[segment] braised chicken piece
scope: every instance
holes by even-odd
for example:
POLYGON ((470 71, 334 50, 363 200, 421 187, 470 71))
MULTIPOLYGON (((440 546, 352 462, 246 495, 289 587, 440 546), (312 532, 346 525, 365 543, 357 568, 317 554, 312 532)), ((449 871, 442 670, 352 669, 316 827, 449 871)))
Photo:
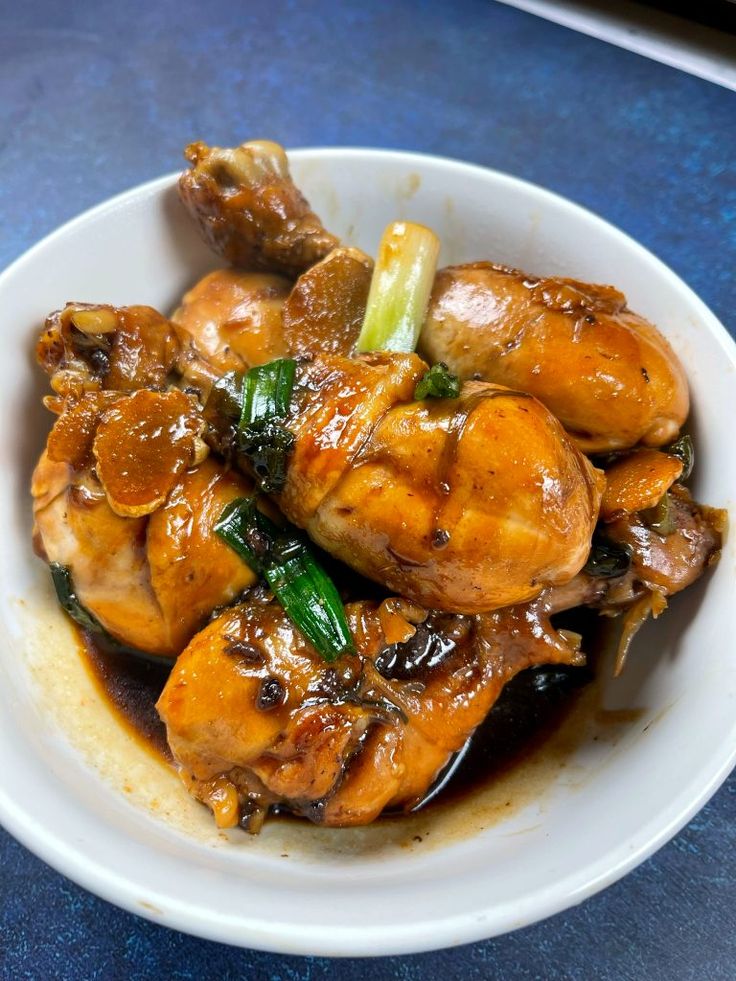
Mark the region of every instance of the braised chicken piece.
POLYGON ((664 337, 647 321, 627 308, 625 296, 613 287, 587 284, 569 279, 532 277, 520 271, 487 261, 445 268, 437 274, 418 350, 428 361, 442 361, 463 378, 481 378, 532 393, 556 415, 584 452, 593 453, 631 447, 638 443, 657 447, 674 440, 690 409, 687 382, 679 360, 664 337))
POLYGON ((36 349, 38 361, 50 377, 52 390, 61 398, 78 398, 85 392, 103 390, 130 392, 143 388, 163 388, 175 367, 179 351, 179 344, 171 324, 153 308, 145 306, 119 307, 103 304, 71 303, 48 317, 36 349))
POLYGON ((557 421, 536 399, 489 383, 466 382, 459 399, 413 400, 414 388, 428 368, 417 356, 377 353, 354 359, 325 355, 300 365, 288 427, 295 439, 284 486, 276 498, 284 514, 329 553, 371 579, 430 608, 465 613, 485 611, 531 599, 547 585, 569 581, 585 562, 599 508, 602 477, 576 449, 557 421))
MULTIPOLYGON (((718 559, 726 523, 726 511, 701 505, 694 501, 686 488, 676 483, 668 492, 669 527, 658 526, 648 511, 623 516, 604 526, 603 531, 608 539, 630 550, 632 557, 631 574, 635 582, 645 588, 659 590, 665 595, 671 595, 688 587, 699 578, 705 568, 718 559)), ((609 594, 606 601, 610 604, 617 602, 617 596, 609 594)))
MULTIPOLYGON (((586 454, 629 448, 637 444, 660 447, 675 438, 689 410, 687 383, 677 356, 657 329, 626 306, 626 297, 612 286, 586 284, 571 279, 534 277, 497 263, 477 262, 438 271, 418 350, 429 363, 443 362, 463 379, 482 379, 528 392, 538 398, 556 415, 586 454)), ((271 221, 241 197, 249 181, 255 182, 253 156, 270 159, 272 144, 265 151, 250 143, 234 150, 209 149, 198 143, 187 150, 195 168, 181 175, 182 195, 214 250, 242 266, 294 272, 314 265, 338 244, 332 236, 322 250, 300 265, 268 263, 247 248, 237 259, 214 240, 239 241, 243 223, 248 227, 247 239, 270 242, 271 221), (211 198, 221 204, 210 224, 203 218, 215 205, 192 204, 195 193, 207 201, 211 198), (223 185, 219 198, 214 188, 218 178, 223 185), (249 176, 237 177, 238 166, 249 176), (200 169, 209 176, 197 178, 200 169)), ((345 255, 355 250, 342 249, 327 258, 328 270, 309 270, 303 282, 298 282, 284 308, 284 334, 291 353, 350 353, 358 334, 368 292, 370 266, 355 255, 351 266, 345 255)), ((282 148, 276 148, 273 167, 284 175, 294 193, 282 148)))
POLYGON ((202 423, 192 399, 176 389, 165 393, 141 390, 131 395, 103 391, 87 393, 58 417, 32 479, 35 549, 46 561, 68 567, 79 601, 117 641, 145 652, 167 656, 178 654, 215 608, 233 601, 256 580, 253 574, 216 535, 212 529, 227 503, 252 491, 249 480, 207 457, 199 433, 202 423))
POLYGON ((224 269, 209 273, 187 292, 171 319, 182 346, 178 367, 185 379, 206 391, 213 380, 228 372, 239 371, 285 356, 288 352, 282 329, 282 307, 291 289, 291 282, 278 275, 224 269))
POLYGON ((219 827, 244 826, 257 831, 268 807, 276 803, 325 826, 361 825, 374 820, 383 810, 409 809, 419 802, 449 759, 485 717, 507 681, 523 668, 542 663, 581 664, 578 638, 552 630, 544 602, 478 617, 434 614, 410 606, 403 643, 386 642, 386 605, 402 603, 393 599, 382 604, 359 602, 347 605, 348 619, 358 652, 329 665, 316 654, 276 604, 254 602, 227 610, 197 635, 177 661, 156 708, 166 725, 169 744, 187 789, 211 808, 219 827))
POLYGON ((551 627, 550 616, 585 603, 613 616, 625 612, 619 668, 634 633, 650 612, 658 613, 666 597, 694 582, 719 555, 724 514, 693 503, 684 487, 674 488, 674 530, 665 536, 646 526, 639 516, 630 516, 609 527, 611 541, 628 549, 629 570, 582 573, 564 585, 547 589, 531 603, 473 616, 432 613, 400 599, 350 603, 346 609, 357 652, 329 666, 310 647, 277 605, 262 599, 228 610, 196 636, 177 662, 157 706, 186 789, 212 809, 219 827, 242 826, 257 832, 269 807, 277 804, 320 824, 339 826, 369 823, 384 810, 410 809, 421 801, 454 752, 459 751, 495 702, 505 684, 519 671, 538 664, 584 664, 579 635, 551 627))
POLYGON ((191 143, 184 152, 192 168, 183 173, 179 181, 179 196, 207 242, 216 253, 233 265, 248 269, 261 270, 295 276, 322 258, 339 243, 323 226, 291 179, 286 155, 282 147, 270 141, 252 141, 231 149, 209 147, 201 142, 191 143))
POLYGON ((609 617, 624 614, 614 671, 617 676, 622 671, 634 636, 650 616, 656 618, 666 609, 668 597, 692 585, 719 557, 727 521, 727 511, 697 504, 683 485, 675 483, 657 507, 623 515, 600 525, 585 571, 570 582, 552 591, 551 609, 584 605, 596 608, 609 617))

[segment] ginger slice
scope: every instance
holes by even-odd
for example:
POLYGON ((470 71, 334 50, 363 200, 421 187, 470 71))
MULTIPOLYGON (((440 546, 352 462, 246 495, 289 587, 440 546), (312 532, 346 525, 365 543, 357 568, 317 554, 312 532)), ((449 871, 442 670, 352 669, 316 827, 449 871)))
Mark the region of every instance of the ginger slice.
POLYGON ((614 464, 606 471, 606 486, 601 505, 601 518, 605 521, 612 521, 624 515, 654 507, 682 473, 683 467, 682 461, 675 457, 654 449, 639 449, 614 464))
POLYGON ((191 399, 181 391, 173 390, 164 393, 140 390, 128 398, 121 399, 102 415, 93 446, 98 474, 113 512, 125 517, 137 517, 151 513, 162 505, 183 471, 194 463, 201 423, 191 399))
POLYGON ((55 422, 46 442, 49 459, 55 462, 65 462, 78 471, 91 463, 93 444, 100 414, 121 398, 118 392, 91 392, 86 394, 76 403, 62 410, 55 422))
POLYGON ((340 246, 300 276, 283 306, 283 334, 292 352, 297 353, 329 352, 349 355, 355 346, 364 318, 373 269, 373 261, 358 249, 340 246))

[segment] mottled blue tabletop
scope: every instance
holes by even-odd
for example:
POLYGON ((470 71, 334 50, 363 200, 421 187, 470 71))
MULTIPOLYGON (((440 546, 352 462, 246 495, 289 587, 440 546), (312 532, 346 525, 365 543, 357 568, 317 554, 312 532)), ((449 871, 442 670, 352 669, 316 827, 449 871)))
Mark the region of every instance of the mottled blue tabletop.
MULTIPOLYGON (((530 179, 584 204, 630 233, 675 269, 734 332, 733 277, 736 266, 736 97, 732 92, 501 5, 488 2, 301 3, 221 0, 148 2, 0 0, 0 267, 60 223, 110 195, 179 166, 182 147, 194 137, 226 145, 254 136, 272 136, 290 146, 337 144, 396 147, 464 158, 530 179)), ((736 972, 736 780, 733 776, 693 822, 666 847, 622 881, 577 908, 503 938, 436 953, 368 961, 295 958, 238 950, 178 934, 118 910, 62 878, 0 830, 0 977, 5 978, 261 978, 265 979, 376 978, 561 978, 733 979, 736 972)))

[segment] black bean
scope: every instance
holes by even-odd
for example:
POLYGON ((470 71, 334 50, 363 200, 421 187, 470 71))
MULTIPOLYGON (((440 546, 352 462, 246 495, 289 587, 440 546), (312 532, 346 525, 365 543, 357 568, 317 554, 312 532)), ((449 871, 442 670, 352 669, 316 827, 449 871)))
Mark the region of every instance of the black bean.
POLYGON ((283 703, 286 693, 284 687, 279 679, 273 676, 270 676, 262 680, 256 704, 259 709, 264 711, 272 709, 283 703))

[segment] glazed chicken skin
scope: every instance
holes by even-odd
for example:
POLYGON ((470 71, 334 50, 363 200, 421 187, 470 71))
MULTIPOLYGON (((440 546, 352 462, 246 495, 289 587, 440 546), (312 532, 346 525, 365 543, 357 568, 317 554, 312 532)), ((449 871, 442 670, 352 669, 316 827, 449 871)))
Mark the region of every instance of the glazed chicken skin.
POLYGON ((578 639, 552 630, 544 604, 477 617, 433 614, 408 606, 408 640, 391 644, 386 641, 387 607, 401 610, 402 600, 391 599, 382 603, 359 602, 347 604, 348 619, 358 652, 330 666, 315 653, 276 604, 254 602, 228 610, 198 634, 177 661, 156 708, 166 725, 169 744, 187 789, 211 808, 220 827, 242 826, 257 832, 267 808, 276 803, 327 827, 368 824, 384 810, 409 809, 419 803, 443 767, 487 714, 506 683, 521 669, 540 663, 580 664, 578 639))
POLYGON ((69 568, 78 600, 118 642, 153 655, 176 656, 215 608, 231 602, 255 582, 255 576, 216 535, 213 528, 225 505, 253 489, 247 479, 209 458, 196 461, 194 442, 174 453, 164 451, 151 434, 163 418, 149 403, 170 401, 166 394, 142 391, 133 396, 93 393, 59 417, 33 475, 31 489, 34 501, 34 544, 43 559, 69 568), (106 426, 115 425, 122 416, 129 438, 117 442, 112 452, 104 437, 106 426), (136 428, 131 420, 144 410, 145 426, 136 428), (147 444, 159 461, 152 467, 147 444), (144 481, 135 480, 143 466, 146 470, 144 481), (133 404, 148 395, 143 407, 133 404))
POLYGON ((530 599, 546 586, 570 580, 585 562, 599 508, 602 477, 573 445, 558 422, 539 402, 527 395, 485 383, 467 382, 458 399, 413 400, 413 392, 428 367, 415 355, 377 353, 354 359, 325 355, 300 365, 291 413, 285 423, 296 439, 283 488, 276 498, 287 519, 305 529, 317 544, 362 574, 427 607, 459 613, 483 612, 530 599))
POLYGON ((418 350, 428 361, 443 361, 462 378, 478 377, 526 391, 536 396, 557 416, 585 453, 596 453, 631 447, 638 443, 650 446, 664 445, 676 437, 690 410, 687 383, 679 360, 664 337, 647 321, 627 308, 625 296, 613 287, 587 284, 568 279, 532 277, 516 269, 484 261, 442 269, 437 274, 418 350))
MULTIPOLYGON (((459 401, 414 402, 412 392, 428 367, 415 355, 376 354, 357 359, 325 355, 301 365, 292 413, 286 423, 296 442, 278 504, 287 518, 304 529, 317 544, 358 571, 431 608, 469 614, 529 600, 547 585, 568 581, 584 563, 600 503, 600 479, 573 446, 555 419, 534 399, 490 385, 468 383, 459 401), (487 447, 494 447, 490 464, 487 447)), ((161 488, 144 500, 142 513, 135 500, 117 514, 133 518, 162 505, 174 482, 163 475, 161 488)), ((69 307, 62 313, 61 337, 68 335, 76 357, 79 312, 69 307)), ((114 510, 116 500, 105 478, 105 460, 96 459, 96 467, 114 510)), ((109 446, 127 435, 124 419, 112 426, 109 446)), ((119 322, 120 314, 112 309, 85 312, 90 316, 119 322)), ((59 347, 55 337, 40 354, 48 368, 59 370, 46 351, 59 347)), ((146 464, 154 480, 161 457, 153 456, 146 464)), ((180 341, 166 366, 182 362, 180 341)), ((145 424, 131 412, 130 431, 145 424)), ((101 336, 117 346, 116 330, 101 336)), ((98 335, 80 333, 84 341, 98 342, 98 335)), ((167 333, 171 325, 159 317, 160 330, 167 333)), ((84 426, 96 426, 87 413, 84 426)), ((144 391, 132 397, 142 402, 144 391)))
POLYGON ((180 197, 208 244, 230 264, 247 269, 296 275, 324 257, 339 241, 327 232, 291 179, 286 155, 282 147, 270 141, 252 141, 231 149, 211 147, 201 142, 189 144, 184 153, 192 168, 183 173, 179 182, 180 197))
POLYGON ((180 305, 170 318, 182 346, 177 365, 183 377, 206 393, 214 380, 228 372, 245 370, 289 354, 282 327, 282 307, 291 290, 291 283, 285 278, 272 274, 223 269, 209 273, 185 294, 180 305))
MULTIPOLYGON (((533 394, 557 416, 585 453, 607 452, 637 445, 660 446, 674 439, 689 413, 689 397, 684 371, 670 345, 654 326, 627 307, 625 296, 613 287, 554 277, 540 278, 500 264, 479 261, 438 271, 417 352, 430 363, 443 362, 463 379, 483 379, 533 394)), ((350 353, 357 338, 367 296, 366 268, 353 263, 349 275, 341 275, 340 262, 328 255, 339 245, 309 210, 290 179, 284 151, 275 144, 250 143, 228 151, 195 143, 186 151, 194 167, 180 177, 181 197, 214 250, 238 266, 307 276, 293 291, 292 305, 302 316, 290 321, 290 303, 285 306, 284 333, 291 353, 350 353), (303 203, 294 210, 285 204, 275 219, 269 208, 253 205, 271 178, 286 182, 288 201, 294 193, 303 203), (301 213, 307 207, 306 233, 296 217, 297 234, 282 234, 281 222, 301 213), (313 284, 311 268, 326 258, 332 259, 333 277, 315 268, 313 284)))
POLYGON ((719 556, 726 523, 726 511, 697 504, 683 485, 675 484, 670 491, 672 530, 663 533, 648 523, 646 513, 631 513, 599 526, 599 532, 606 542, 624 549, 630 556, 630 566, 621 575, 606 577, 582 572, 567 584, 554 588, 554 605, 556 611, 582 605, 594 607, 609 615, 617 615, 647 594, 658 593, 663 599, 690 587, 719 556))

